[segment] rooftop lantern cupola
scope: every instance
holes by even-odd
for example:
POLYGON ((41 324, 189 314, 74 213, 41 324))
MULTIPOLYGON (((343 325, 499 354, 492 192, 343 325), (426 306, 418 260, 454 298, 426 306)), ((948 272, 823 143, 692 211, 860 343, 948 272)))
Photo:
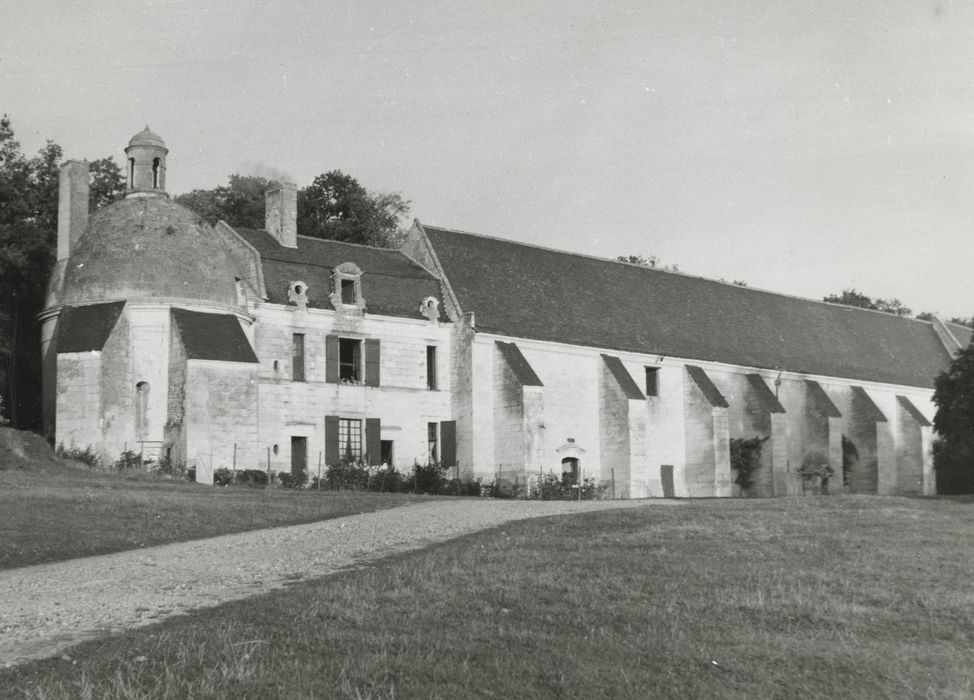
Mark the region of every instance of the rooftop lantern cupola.
POLYGON ((161 138, 146 126, 144 130, 133 136, 125 150, 127 161, 127 187, 126 196, 169 196, 165 191, 165 160, 168 150, 161 138))

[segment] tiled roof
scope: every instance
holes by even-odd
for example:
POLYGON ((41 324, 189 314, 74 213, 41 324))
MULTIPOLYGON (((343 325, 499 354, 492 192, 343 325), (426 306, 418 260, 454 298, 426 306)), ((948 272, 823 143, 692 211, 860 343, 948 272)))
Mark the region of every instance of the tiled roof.
POLYGON ((470 234, 423 226, 463 311, 475 313, 477 330, 504 335, 753 367, 927 387, 951 359, 929 323, 876 312, 802 299, 696 277, 470 234))
POLYGON ((763 377, 757 374, 747 374, 746 379, 754 391, 754 393, 764 408, 770 413, 784 413, 786 412, 776 396, 769 388, 763 377))
POLYGON ((602 354, 601 356, 626 398, 632 400, 644 400, 645 396, 624 366, 622 362, 618 357, 602 354))
POLYGON ((698 366, 686 365, 687 372, 693 381, 704 394, 711 406, 725 408, 730 407, 725 398, 704 370, 698 366))
POLYGON ((906 396, 897 395, 897 399, 899 403, 911 416, 918 425, 922 427, 930 427, 932 424, 906 396))
POLYGON ((966 348, 971 343, 972 335, 974 332, 970 327, 950 322, 946 322, 944 324, 953 335, 960 343, 962 348, 966 348))
POLYGON ((287 292, 291 281, 302 280, 308 285, 308 306, 313 308, 334 309, 329 298, 332 290, 332 270, 343 262, 352 262, 362 270, 362 292, 367 312, 385 315, 420 319, 419 307, 422 299, 431 296, 441 299, 439 281, 426 270, 397 250, 377 248, 334 241, 297 236, 297 248, 282 247, 267 231, 234 227, 235 231, 260 253, 268 301, 273 303, 288 304, 287 292))
POLYGON ((94 304, 74 307, 68 306, 62 309, 58 325, 57 353, 66 353, 96 351, 102 350, 126 302, 120 301, 110 303, 94 304))
POLYGON ((811 396, 813 405, 824 415, 828 417, 841 418, 842 414, 817 381, 805 379, 805 384, 811 396))
POLYGON ((888 422, 887 418, 880 408, 879 408, 868 394, 863 387, 857 386, 851 387, 853 396, 853 400, 859 404, 861 410, 855 412, 877 422, 888 422))
POLYGON ((188 359, 213 360, 246 363, 258 363, 257 358, 237 319, 233 315, 205 313, 173 308, 172 316, 178 328, 188 359))
POLYGON ((500 352, 505 361, 514 374, 521 386, 544 386, 536 373, 515 343, 508 343, 500 341, 495 341, 500 352))

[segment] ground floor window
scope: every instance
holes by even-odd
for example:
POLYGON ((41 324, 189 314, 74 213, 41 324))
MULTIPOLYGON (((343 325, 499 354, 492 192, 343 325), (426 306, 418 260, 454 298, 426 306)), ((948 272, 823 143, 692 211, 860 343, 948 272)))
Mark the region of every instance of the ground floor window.
POLYGON ((361 461, 362 455, 362 419, 346 419, 340 418, 338 421, 338 429, 339 447, 341 451, 341 456, 343 460, 351 462, 361 461))
POLYGON ((390 466, 394 464, 394 444, 392 440, 380 440, 381 463, 390 466))

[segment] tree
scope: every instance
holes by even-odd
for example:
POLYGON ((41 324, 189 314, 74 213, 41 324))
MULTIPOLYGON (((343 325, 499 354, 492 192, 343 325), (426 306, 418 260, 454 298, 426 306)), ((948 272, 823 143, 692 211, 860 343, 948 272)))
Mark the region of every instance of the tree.
POLYGON ((885 299, 879 298, 873 299, 855 289, 844 289, 840 295, 831 295, 824 297, 823 301, 854 307, 881 311, 899 316, 909 316, 912 312, 910 308, 905 306, 901 301, 895 298, 885 299))
MULTIPOLYGON (((300 235, 384 247, 396 247, 404 234, 399 225, 409 212, 409 202, 398 193, 369 192, 354 178, 336 170, 317 176, 310 186, 300 189, 297 195, 297 230, 300 235)), ((279 183, 262 177, 234 174, 229 177, 229 185, 207 190, 197 190, 175 197, 175 201, 193 210, 210 223, 223 220, 232 226, 261 229, 265 224, 265 190, 279 183)))
MULTIPOLYGON (((40 341, 36 315, 43 309, 47 283, 56 252, 59 164, 63 158, 62 148, 49 140, 32 159, 24 156, 7 115, 0 118, 0 281, 0 395, 14 427, 35 428, 40 423, 40 341)), ((97 208, 124 194, 120 169, 107 157, 93 162, 93 200, 97 208)))
POLYGON ((125 180, 121 169, 112 158, 108 157, 95 160, 89 163, 90 190, 89 209, 93 212, 124 196, 126 187, 125 180))
POLYGON ((679 268, 676 264, 668 265, 661 265, 658 257, 652 254, 647 257, 640 255, 617 256, 616 260, 618 261, 670 272, 679 272, 679 268))
POLYGON ((948 322, 974 329, 974 318, 969 317, 965 318, 959 317, 952 317, 948 319, 948 322))
POLYGON ((383 247, 395 247, 401 239, 402 233, 398 222, 408 214, 410 204, 398 193, 369 192, 355 178, 335 170, 316 177, 311 185, 298 192, 298 234, 308 236, 383 247))
POLYGON ((175 196, 174 201, 193 210, 212 225, 221 219, 232 226, 261 229, 265 224, 265 191, 277 182, 258 176, 251 176, 231 173, 228 186, 221 186, 208 190, 196 189, 187 194, 175 196))
POLYGON ((945 472, 943 482, 948 478, 960 486, 960 490, 968 491, 974 489, 974 343, 958 352, 946 372, 941 372, 935 380, 934 403, 938 406, 933 422, 940 439, 935 448, 935 466, 938 471, 938 482, 942 481, 941 472, 945 472))

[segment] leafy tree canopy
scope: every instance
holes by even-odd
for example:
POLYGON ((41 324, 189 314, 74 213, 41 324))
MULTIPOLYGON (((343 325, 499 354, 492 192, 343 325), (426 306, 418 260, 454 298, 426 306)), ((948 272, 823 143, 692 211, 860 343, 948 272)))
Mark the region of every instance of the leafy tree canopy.
MULTIPOLYGON (((948 370, 940 374, 935 381, 934 403, 938 406, 934 419, 934 427, 940 439, 935 445, 935 465, 939 472, 955 471, 967 475, 958 482, 963 485, 960 490, 967 491, 974 485, 974 343, 957 353, 948 370)), ((942 476, 938 474, 938 484, 942 476)))
MULTIPOLYGON (((316 177, 310 185, 298 191, 297 202, 298 211, 297 230, 300 235, 378 246, 395 247, 401 239, 402 233, 399 223, 409 212, 409 202, 398 193, 369 192, 353 177, 335 170, 316 177)), ((261 177, 235 174, 230 176, 228 185, 208 190, 197 190, 176 197, 175 201, 195 211, 212 224, 221 219, 231 225, 252 228, 264 228, 265 191, 278 182, 261 177)))
POLYGON ((628 263, 671 272, 679 272, 679 268, 676 264, 666 265, 661 265, 658 257, 652 254, 647 257, 640 255, 617 256, 616 260, 628 263))
MULTIPOLYGON (((40 353, 38 331, 33 318, 42 310, 46 285, 56 251, 59 165, 63 158, 62 148, 50 140, 31 158, 23 154, 8 115, 0 117, 0 281, 0 395, 16 427, 36 427, 39 411, 40 382, 38 360, 40 353)), ((92 210, 96 209, 125 194, 121 171, 110 157, 90 162, 92 210)))
POLYGON ((910 316, 912 312, 910 308, 905 306, 901 301, 895 298, 886 299, 878 298, 874 299, 854 289, 844 289, 841 294, 824 296, 823 301, 855 307, 881 311, 899 316, 910 316))

